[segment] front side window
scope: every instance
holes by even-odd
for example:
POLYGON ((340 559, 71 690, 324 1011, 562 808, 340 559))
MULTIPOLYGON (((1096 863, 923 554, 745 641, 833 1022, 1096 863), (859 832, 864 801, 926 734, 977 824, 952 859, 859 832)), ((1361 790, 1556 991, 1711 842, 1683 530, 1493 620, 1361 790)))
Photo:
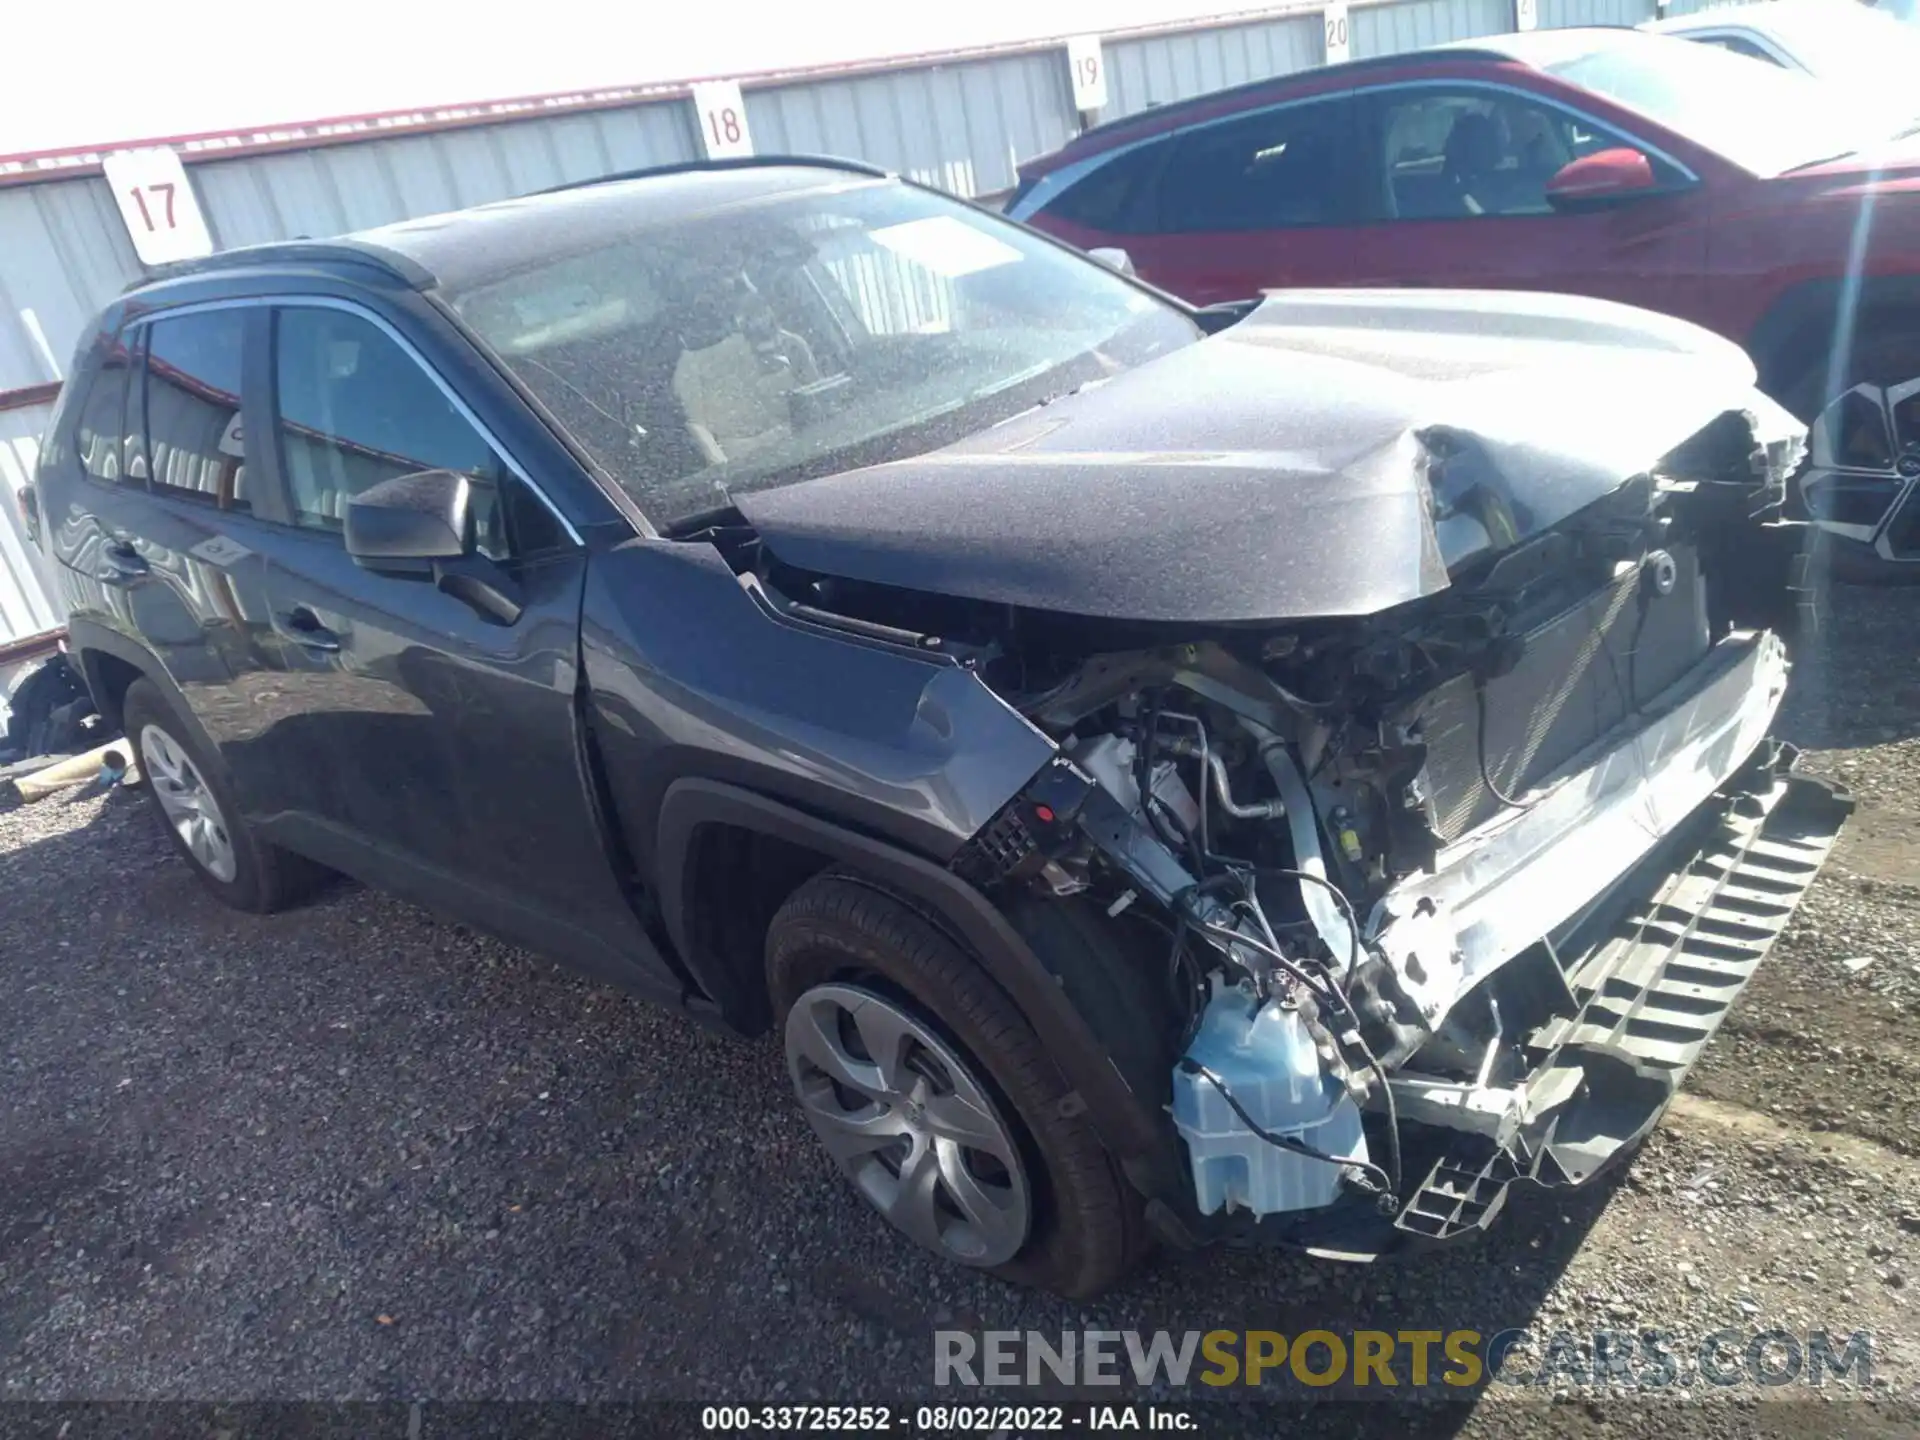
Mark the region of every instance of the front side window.
POLYGON ((1183 314, 1092 262, 951 199, 897 183, 864 183, 778 195, 666 223, 646 216, 618 234, 448 295, 460 317, 657 525, 672 528, 724 510, 736 494, 927 451, 1197 338, 1198 330, 1183 314))
POLYGON ((1370 148, 1380 182, 1377 202, 1381 218, 1419 220, 1545 215, 1553 212, 1546 195, 1547 182, 1568 162, 1605 149, 1634 146, 1631 140, 1567 112, 1504 92, 1474 88, 1423 87, 1382 93, 1374 102, 1370 148))
POLYGON ((251 511, 241 408, 242 353, 246 311, 237 307, 161 317, 148 324, 144 395, 146 439, 154 490, 239 511, 251 511))
POLYGON ((278 438, 293 522, 300 527, 341 533, 349 501, 370 487, 403 475, 437 468, 463 473, 472 484, 477 548, 497 560, 547 547, 556 537, 556 528, 480 434, 413 357, 376 324, 360 315, 329 308, 287 307, 276 312, 273 349, 278 438))
POLYGON ((1156 229, 1163 232, 1233 232, 1350 222, 1350 104, 1341 100, 1284 107, 1190 130, 1181 136, 1159 187, 1156 229))

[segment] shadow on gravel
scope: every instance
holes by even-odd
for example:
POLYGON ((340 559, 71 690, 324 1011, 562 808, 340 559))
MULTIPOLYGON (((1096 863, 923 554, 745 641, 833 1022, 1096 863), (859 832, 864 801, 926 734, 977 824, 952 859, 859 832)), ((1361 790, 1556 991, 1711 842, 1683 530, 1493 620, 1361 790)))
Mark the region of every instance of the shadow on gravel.
MULTIPOLYGON (((1279 1415, 1286 1414, 1288 1433, 1334 1434, 1390 1432, 1440 1437, 1454 1434, 1475 1413, 1475 1394, 1435 1383, 1449 1368, 1439 1336, 1461 1330, 1478 1331, 1480 1357, 1501 1332, 1532 1332, 1513 1354, 1516 1372, 1527 1377, 1538 1363, 1550 1327, 1539 1320, 1541 1307, 1630 1170, 1622 1166, 1577 1192, 1516 1189, 1503 1215, 1481 1240, 1369 1266, 1348 1266, 1279 1252, 1217 1251, 1162 1257, 1135 1282, 1073 1318, 1078 1325, 1154 1331, 1273 1331, 1294 1341, 1309 1331, 1326 1331, 1348 1343, 1356 1331, 1384 1331, 1398 1340, 1391 1369, 1398 1386, 1353 1386, 1350 1354, 1342 1382, 1324 1387, 1301 1384, 1284 1365, 1259 1387, 1190 1384, 1170 1398, 1204 1406, 1211 1420, 1247 1425, 1246 1433, 1270 1433, 1279 1415), (1411 1331, 1431 1334, 1427 1390, 1412 1395, 1411 1331), (1312 1401, 1304 1416, 1295 1407, 1312 1401)), ((1034 1302, 1020 1326, 1047 1333, 1049 1302, 1034 1302)), ((1327 1368, 1330 1352, 1314 1348, 1309 1373, 1327 1368)), ((1083 1400, 1109 1398, 1084 1387, 1070 1393, 1083 1400)))
POLYGON ((1804 749, 1843 750, 1920 737, 1920 665, 1912 658, 1920 652, 1920 586, 1860 586, 1832 583, 1819 591, 1820 627, 1816 639, 1793 646, 1794 672, 1776 731, 1804 749))

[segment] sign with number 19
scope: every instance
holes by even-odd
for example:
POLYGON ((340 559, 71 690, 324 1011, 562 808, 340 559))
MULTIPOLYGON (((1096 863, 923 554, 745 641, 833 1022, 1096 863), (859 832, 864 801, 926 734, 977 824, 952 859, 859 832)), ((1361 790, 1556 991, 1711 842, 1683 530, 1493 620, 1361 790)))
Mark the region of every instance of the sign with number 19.
POLYGON ((1067 54, 1075 109, 1080 112, 1100 111, 1108 102, 1107 81, 1100 39, 1096 34, 1071 37, 1067 42, 1067 54))

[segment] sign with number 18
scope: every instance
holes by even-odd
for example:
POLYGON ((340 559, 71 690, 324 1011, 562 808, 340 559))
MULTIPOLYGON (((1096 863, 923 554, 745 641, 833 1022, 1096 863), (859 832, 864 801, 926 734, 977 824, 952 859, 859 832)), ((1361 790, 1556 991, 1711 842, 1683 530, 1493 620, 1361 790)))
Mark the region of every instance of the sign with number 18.
POLYGON ((699 123, 706 158, 714 159, 751 156, 754 151, 747 123, 746 110, 738 83, 734 81, 699 82, 690 88, 699 123))

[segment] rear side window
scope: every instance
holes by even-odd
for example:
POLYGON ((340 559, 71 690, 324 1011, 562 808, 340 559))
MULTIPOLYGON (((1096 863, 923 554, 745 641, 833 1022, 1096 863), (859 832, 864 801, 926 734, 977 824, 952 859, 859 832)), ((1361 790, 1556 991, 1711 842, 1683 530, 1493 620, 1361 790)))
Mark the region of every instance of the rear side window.
POLYGON ((342 533, 348 502, 372 486, 403 475, 437 468, 464 473, 472 483, 478 549, 498 560, 559 544, 559 527, 416 360, 378 326, 362 316, 332 309, 287 307, 276 312, 273 344, 278 436, 294 524, 306 528, 342 533))
POLYGON ((1777 57, 1750 40, 1730 34, 1695 37, 1703 43, 1778 67, 1782 63, 1777 57))
POLYGON ((1352 222, 1350 105, 1342 99, 1282 107, 1183 132, 1158 187, 1157 229, 1165 233, 1251 231, 1352 222))
POLYGON ((130 370, 128 352, 124 344, 116 342, 103 358, 79 411, 75 429, 75 453, 85 473, 97 479, 115 482, 128 477, 124 441, 127 388, 130 370))
POLYGON ((251 511, 241 414, 241 379, 245 310, 231 308, 157 318, 147 328, 144 416, 152 486, 156 491, 209 503, 228 510, 251 511))
POLYGON ((1171 138, 1145 144, 1107 160, 1047 203, 1035 215, 1115 235, 1147 233, 1153 229, 1153 194, 1161 173, 1177 141, 1171 138))

